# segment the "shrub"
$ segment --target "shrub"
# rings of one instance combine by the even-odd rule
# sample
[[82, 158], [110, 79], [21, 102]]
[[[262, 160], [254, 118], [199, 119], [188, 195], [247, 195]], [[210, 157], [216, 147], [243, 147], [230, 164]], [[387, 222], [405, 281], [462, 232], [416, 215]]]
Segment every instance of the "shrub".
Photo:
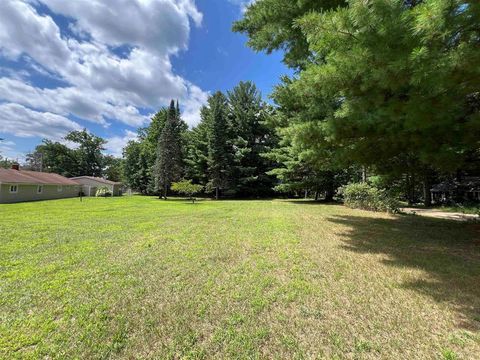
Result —
[[352, 208], [356, 208], [373, 211], [399, 212], [399, 205], [397, 199], [389, 195], [386, 190], [379, 189], [366, 183], [354, 183], [346, 186], [342, 189], [345, 205]]
[[181, 180], [183, 181], [176, 182], [172, 184], [171, 189], [181, 194], [183, 194], [189, 197], [193, 204], [195, 202], [195, 198], [192, 196], [202, 191], [203, 187], [202, 185], [194, 184], [193, 184], [191, 180]]

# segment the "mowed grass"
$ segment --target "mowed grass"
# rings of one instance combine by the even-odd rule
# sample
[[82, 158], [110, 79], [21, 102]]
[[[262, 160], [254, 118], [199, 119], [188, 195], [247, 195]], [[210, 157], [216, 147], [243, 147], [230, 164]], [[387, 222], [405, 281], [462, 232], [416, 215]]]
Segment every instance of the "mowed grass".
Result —
[[194, 205], [182, 200], [163, 201], [150, 197], [70, 199], [0, 206], [0, 358], [44, 358], [53, 359], [122, 358], [135, 359], [226, 358], [429, 359], [479, 359], [480, 353], [480, 230], [479, 225], [411, 216], [395, 216], [348, 209], [342, 206], [280, 200], [268, 201], [202, 201]]

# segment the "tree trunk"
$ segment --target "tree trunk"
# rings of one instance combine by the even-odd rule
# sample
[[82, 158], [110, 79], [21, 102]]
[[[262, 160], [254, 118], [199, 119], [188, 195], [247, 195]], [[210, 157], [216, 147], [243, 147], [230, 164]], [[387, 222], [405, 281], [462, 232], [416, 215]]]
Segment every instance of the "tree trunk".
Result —
[[407, 200], [409, 205], [413, 205], [415, 202], [415, 179], [413, 174], [411, 175], [407, 174], [406, 177], [406, 190]]
[[367, 170], [365, 166], [362, 166], [362, 181], [364, 184], [367, 180]]
[[327, 191], [326, 189], [325, 196], [325, 201], [328, 202], [332, 202], [333, 200], [334, 193], [333, 190], [329, 189]]
[[318, 201], [319, 196], [319, 192], [317, 191], [315, 191], [315, 201]]
[[167, 200], [167, 194], [168, 188], [166, 184], [164, 187], [164, 192], [163, 196], [164, 200]]
[[308, 197], [308, 190], [305, 190], [304, 194], [304, 198], [307, 199]]
[[217, 185], [215, 192], [215, 196], [216, 200], [219, 200], [219, 188]]
[[426, 207], [430, 207], [432, 202], [431, 193], [430, 191], [431, 187], [431, 180], [429, 175], [427, 174], [426, 173], [423, 184], [424, 196], [424, 206]]

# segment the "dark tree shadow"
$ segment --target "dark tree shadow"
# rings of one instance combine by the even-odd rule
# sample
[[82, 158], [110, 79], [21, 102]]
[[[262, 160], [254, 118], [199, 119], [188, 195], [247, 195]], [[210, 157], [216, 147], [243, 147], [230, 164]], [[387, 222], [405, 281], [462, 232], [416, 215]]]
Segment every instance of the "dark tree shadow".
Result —
[[341, 203], [333, 201], [318, 200], [306, 199], [293, 199], [286, 202], [299, 205], [341, 205]]
[[422, 270], [428, 272], [430, 277], [401, 284], [404, 288], [414, 290], [431, 297], [438, 302], [447, 303], [452, 306], [458, 314], [458, 325], [467, 329], [474, 330], [480, 330], [480, 224], [460, 222], [446, 220], [404, 215], [389, 219], [385, 219], [356, 216], [337, 216], [328, 220], [348, 227], [346, 231], [341, 234], [344, 238], [344, 248], [351, 251], [363, 253], [379, 253], [388, 255], [389, 259], [382, 261], [391, 266], [402, 268], [408, 267]]

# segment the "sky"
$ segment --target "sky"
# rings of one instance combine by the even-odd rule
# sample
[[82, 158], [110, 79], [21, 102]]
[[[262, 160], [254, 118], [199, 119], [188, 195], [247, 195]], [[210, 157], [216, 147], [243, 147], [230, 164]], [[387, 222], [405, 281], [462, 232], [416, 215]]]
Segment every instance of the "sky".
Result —
[[160, 108], [169, 104], [170, 99], [179, 99], [184, 119], [191, 127], [198, 123], [200, 109], [212, 92], [229, 90], [241, 81], [252, 80], [257, 86], [266, 100], [281, 76], [290, 72], [281, 62], [282, 54], [257, 53], [247, 47], [245, 35], [231, 32], [232, 23], [241, 18], [248, 0], [0, 0], [0, 139], [0, 156], [21, 160], [45, 138], [60, 142], [68, 131], [86, 129], [107, 140], [106, 152], [120, 157], [123, 146], [130, 140], [135, 138], [137, 128], [148, 125], [151, 116]]

